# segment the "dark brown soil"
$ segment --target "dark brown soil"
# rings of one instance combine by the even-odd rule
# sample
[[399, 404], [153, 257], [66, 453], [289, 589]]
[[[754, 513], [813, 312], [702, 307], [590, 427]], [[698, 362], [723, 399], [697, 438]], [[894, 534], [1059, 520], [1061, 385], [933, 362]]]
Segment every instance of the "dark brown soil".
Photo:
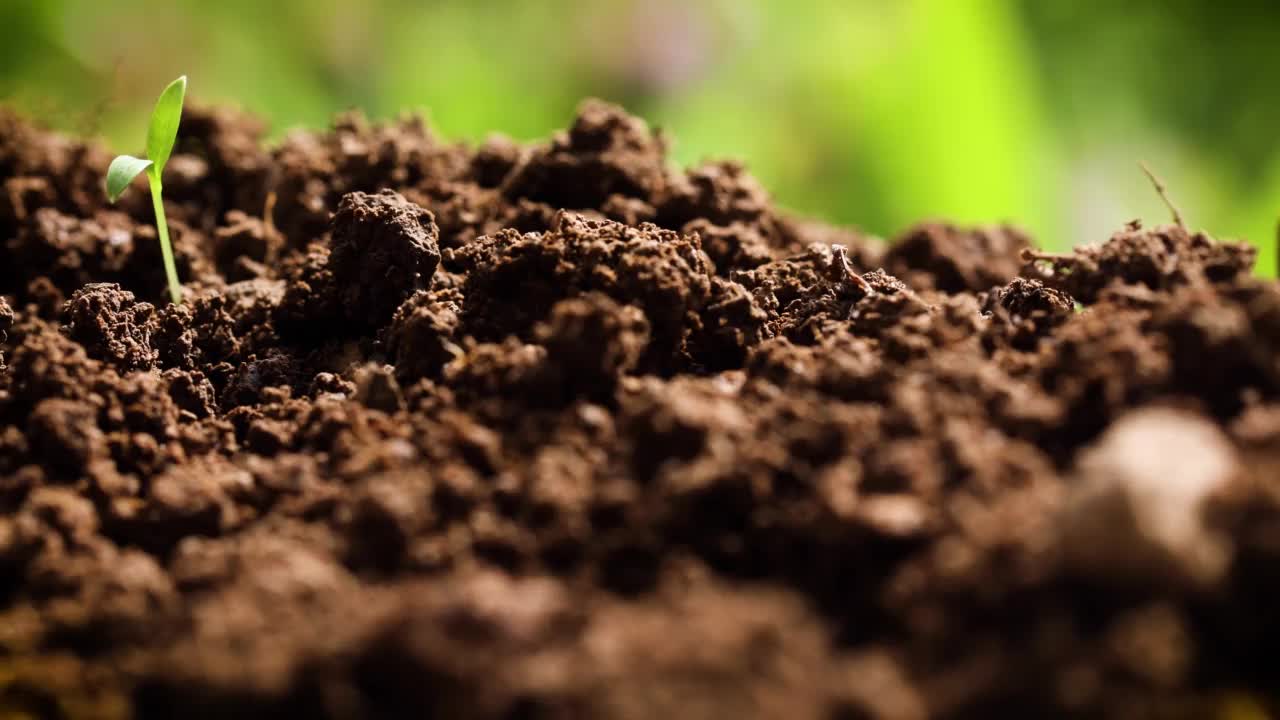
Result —
[[1262, 717], [1280, 694], [1280, 286], [1251, 277], [1253, 250], [1174, 227], [1127, 227], [1104, 243], [1063, 256], [1040, 254], [1020, 231], [921, 224], [886, 249], [857, 233], [786, 216], [742, 168], [725, 162], [677, 172], [666, 162], [663, 137], [615, 107], [588, 101], [567, 131], [532, 147], [497, 138], [475, 148], [443, 143], [413, 120], [379, 126], [348, 115], [326, 133], [297, 133], [268, 150], [257, 121], [223, 110], [189, 109], [164, 184], [187, 303], [169, 306], [147, 197], [138, 192], [109, 207], [100, 188], [109, 154], [0, 114], [0, 705], [5, 716], [187, 718], [721, 718]]

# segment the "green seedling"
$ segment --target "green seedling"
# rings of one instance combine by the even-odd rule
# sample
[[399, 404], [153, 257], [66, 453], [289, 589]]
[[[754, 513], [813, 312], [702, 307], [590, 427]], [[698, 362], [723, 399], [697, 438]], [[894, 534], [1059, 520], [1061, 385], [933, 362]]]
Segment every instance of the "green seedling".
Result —
[[163, 169], [170, 157], [179, 127], [187, 82], [185, 75], [170, 84], [162, 93], [152, 114], [147, 134], [145, 159], [124, 155], [116, 157], [111, 163], [107, 172], [106, 189], [109, 200], [114, 204], [138, 175], [145, 171], [149, 182], [163, 260], [172, 302], [179, 305], [182, 301], [182, 287], [178, 277], [163, 206], [161, 177]]

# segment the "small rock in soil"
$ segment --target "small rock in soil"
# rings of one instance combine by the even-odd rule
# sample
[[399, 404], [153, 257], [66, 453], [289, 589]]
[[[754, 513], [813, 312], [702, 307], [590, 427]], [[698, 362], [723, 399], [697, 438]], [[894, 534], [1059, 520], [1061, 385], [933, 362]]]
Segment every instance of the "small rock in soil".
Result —
[[1242, 471], [1234, 449], [1219, 428], [1195, 416], [1164, 409], [1140, 410], [1118, 419], [1095, 445], [1082, 451], [1075, 470], [1080, 477], [1062, 517], [1063, 548], [1072, 570], [1087, 576], [1142, 585], [1154, 582], [1188, 583], [1203, 586], [1217, 583], [1227, 569], [1231, 553], [1229, 541], [1206, 526], [1208, 506]]

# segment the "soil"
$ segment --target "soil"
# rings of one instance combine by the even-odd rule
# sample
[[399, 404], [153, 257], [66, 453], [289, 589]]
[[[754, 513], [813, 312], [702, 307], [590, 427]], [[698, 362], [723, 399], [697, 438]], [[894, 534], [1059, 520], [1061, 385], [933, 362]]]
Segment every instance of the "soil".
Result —
[[1050, 256], [1017, 229], [920, 224], [892, 244], [785, 214], [738, 164], [672, 169], [663, 136], [618, 108], [589, 100], [566, 131], [528, 147], [498, 136], [475, 148], [440, 141], [414, 119], [379, 125], [349, 114], [325, 132], [297, 132], [268, 149], [260, 122], [225, 109], [188, 108], [164, 187], [187, 302], [168, 305], [148, 196], [136, 191], [112, 207], [102, 194], [108, 152], [0, 113], [0, 706], [7, 716], [183, 718], [709, 718], [1266, 717], [1280, 694], [1280, 285], [1252, 277], [1253, 249], [1174, 226], [1128, 225], [1102, 244]]

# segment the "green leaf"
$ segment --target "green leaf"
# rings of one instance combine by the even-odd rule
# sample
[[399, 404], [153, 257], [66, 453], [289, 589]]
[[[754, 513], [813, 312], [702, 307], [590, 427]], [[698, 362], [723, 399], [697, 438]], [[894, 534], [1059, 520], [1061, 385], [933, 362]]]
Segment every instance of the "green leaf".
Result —
[[182, 76], [170, 84], [162, 93], [153, 112], [147, 134], [146, 145], [147, 156], [155, 165], [154, 173], [158, 176], [163, 169], [169, 158], [177, 135], [187, 83], [187, 76]]
[[109, 200], [113, 203], [119, 198], [128, 187], [134, 178], [153, 164], [151, 160], [142, 159], [126, 155], [122, 155], [113, 159], [107, 172], [106, 189]]

